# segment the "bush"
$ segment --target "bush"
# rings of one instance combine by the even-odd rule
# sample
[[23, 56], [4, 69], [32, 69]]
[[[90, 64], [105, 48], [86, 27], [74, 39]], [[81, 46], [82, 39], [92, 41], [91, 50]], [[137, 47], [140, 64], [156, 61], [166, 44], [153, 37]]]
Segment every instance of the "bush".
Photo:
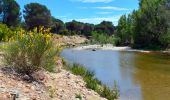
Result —
[[0, 41], [8, 41], [10, 37], [11, 38], [13, 35], [13, 33], [11, 29], [9, 28], [4, 24], [0, 24]]
[[120, 96], [118, 87], [117, 86], [116, 82], [114, 82], [114, 89], [113, 90], [109, 89], [106, 85], [103, 85], [102, 90], [101, 89], [98, 93], [103, 97], [105, 97], [109, 100], [119, 99], [117, 98]]
[[116, 45], [114, 44], [118, 41], [117, 40], [114, 35], [110, 36], [106, 35], [107, 34], [98, 33], [95, 31], [94, 31], [90, 34], [92, 34], [92, 37], [91, 42], [94, 43], [105, 44], [109, 44], [107, 43], [111, 44]]
[[7, 64], [15, 68], [18, 72], [26, 74], [30, 74], [41, 69], [45, 69], [49, 71], [54, 71], [54, 66], [56, 61], [55, 57], [57, 53], [57, 50], [55, 49], [51, 39], [52, 35], [49, 32], [49, 30], [45, 30], [44, 28], [41, 28], [38, 32], [37, 29], [36, 29], [31, 32], [32, 31], [28, 32], [24, 31], [25, 30], [16, 31], [16, 35], [10, 39], [10, 41], [5, 46], [4, 51], [5, 49], [5, 54], [4, 58], [6, 63]]

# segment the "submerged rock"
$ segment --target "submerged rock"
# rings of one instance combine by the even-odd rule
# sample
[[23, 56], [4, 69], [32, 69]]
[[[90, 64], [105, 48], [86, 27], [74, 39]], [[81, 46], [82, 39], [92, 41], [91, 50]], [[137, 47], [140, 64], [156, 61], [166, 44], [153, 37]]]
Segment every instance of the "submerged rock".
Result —
[[96, 49], [92, 49], [92, 51], [96, 51]]

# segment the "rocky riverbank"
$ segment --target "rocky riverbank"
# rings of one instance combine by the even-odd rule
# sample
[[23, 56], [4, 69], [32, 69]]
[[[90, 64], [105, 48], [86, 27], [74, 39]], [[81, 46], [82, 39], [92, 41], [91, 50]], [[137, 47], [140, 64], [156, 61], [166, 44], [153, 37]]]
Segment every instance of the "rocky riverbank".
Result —
[[8, 69], [9, 70], [5, 70], [1, 69], [0, 72], [0, 100], [10, 100], [14, 98], [16, 98], [16, 100], [80, 100], [78, 99], [85, 100], [105, 100], [105, 99], [100, 97], [97, 93], [92, 90], [86, 88], [86, 84], [80, 76], [76, 76], [69, 72], [65, 70], [62, 70], [58, 73], [51, 73], [43, 71], [37, 72], [35, 77], [37, 77], [42, 80], [37, 81], [29, 82], [22, 80], [27, 76], [20, 76]]
[[[15, 72], [14, 69], [4, 65], [3, 63], [2, 56], [3, 58], [3, 53], [1, 53], [0, 56], [0, 83], [0, 100], [107, 100], [104, 98], [100, 97], [97, 93], [90, 89], [86, 89], [86, 84], [83, 80], [82, 77], [74, 75], [70, 72], [63, 69], [62, 59], [61, 61], [60, 57], [57, 62], [56, 67], [57, 72], [53, 73], [41, 70], [32, 74], [31, 77], [27, 75], [21, 75]], [[74, 44], [81, 43], [85, 41], [86, 41], [86, 39], [82, 37], [76, 36], [71, 37], [61, 36], [56, 36], [54, 42], [61, 45]], [[35, 79], [30, 81], [30, 77], [31, 78]]]

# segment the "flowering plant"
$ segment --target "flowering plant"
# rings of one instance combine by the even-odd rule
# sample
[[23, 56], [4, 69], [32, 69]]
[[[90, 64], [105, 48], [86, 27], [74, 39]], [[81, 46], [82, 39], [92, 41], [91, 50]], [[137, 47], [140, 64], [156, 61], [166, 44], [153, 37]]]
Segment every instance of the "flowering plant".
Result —
[[23, 73], [27, 74], [31, 74], [33, 72], [41, 69], [45, 69], [49, 71], [54, 71], [54, 68], [56, 60], [56, 54], [58, 54], [58, 50], [54, 47], [54, 45], [52, 41], [52, 35], [49, 31], [49, 29], [45, 29], [42, 27], [38, 29], [36, 28], [32, 31], [27, 32], [27, 31], [20, 29], [19, 29], [15, 31], [15, 35], [11, 38], [10, 38], [8, 43], [6, 44], [4, 48], [5, 52], [5, 57], [6, 64], [13, 66], [17, 71]]

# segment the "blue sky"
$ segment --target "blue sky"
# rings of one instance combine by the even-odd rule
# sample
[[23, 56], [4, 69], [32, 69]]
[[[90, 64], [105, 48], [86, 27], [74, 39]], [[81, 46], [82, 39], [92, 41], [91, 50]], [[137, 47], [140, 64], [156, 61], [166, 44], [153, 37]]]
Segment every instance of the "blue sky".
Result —
[[96, 24], [97, 24], [104, 20], [108, 21], [112, 21], [116, 26], [117, 24], [117, 22], [121, 15], [130, 13], [131, 12], [135, 9], [138, 9], [138, 1], [140, 0], [15, 0], [20, 4], [22, 11], [25, 5], [32, 2], [36, 2], [47, 6], [50, 10], [52, 15], [53, 16], [66, 22], [73, 20], [73, 19], [78, 21], [91, 23]]

